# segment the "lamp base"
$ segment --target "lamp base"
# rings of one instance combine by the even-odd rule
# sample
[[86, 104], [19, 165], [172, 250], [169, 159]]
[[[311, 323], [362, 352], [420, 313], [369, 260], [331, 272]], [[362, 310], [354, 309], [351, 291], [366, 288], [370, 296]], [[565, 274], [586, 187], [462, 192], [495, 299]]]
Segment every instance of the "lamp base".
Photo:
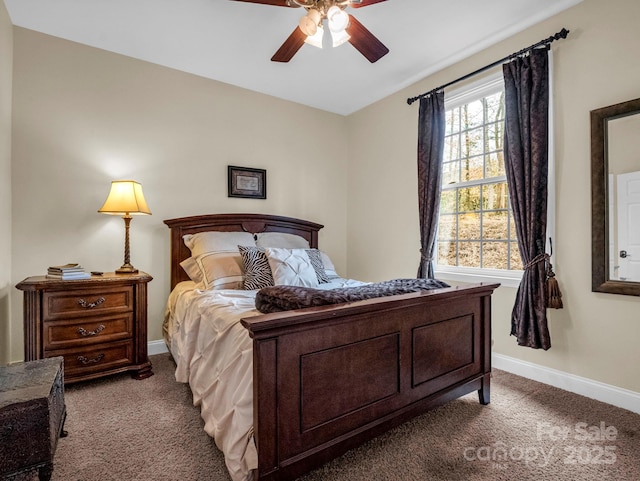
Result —
[[130, 264], [125, 264], [115, 271], [116, 274], [134, 274], [139, 272], [137, 268], [134, 267]]

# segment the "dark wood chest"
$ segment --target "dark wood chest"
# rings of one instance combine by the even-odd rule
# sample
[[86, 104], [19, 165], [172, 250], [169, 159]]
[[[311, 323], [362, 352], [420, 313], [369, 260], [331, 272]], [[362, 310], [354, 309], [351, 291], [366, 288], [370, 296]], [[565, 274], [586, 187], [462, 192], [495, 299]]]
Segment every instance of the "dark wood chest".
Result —
[[0, 366], [0, 480], [22, 472], [38, 470], [40, 480], [50, 480], [53, 467], [53, 457], [63, 428], [66, 412], [64, 397], [64, 370], [62, 356], [5, 366]]

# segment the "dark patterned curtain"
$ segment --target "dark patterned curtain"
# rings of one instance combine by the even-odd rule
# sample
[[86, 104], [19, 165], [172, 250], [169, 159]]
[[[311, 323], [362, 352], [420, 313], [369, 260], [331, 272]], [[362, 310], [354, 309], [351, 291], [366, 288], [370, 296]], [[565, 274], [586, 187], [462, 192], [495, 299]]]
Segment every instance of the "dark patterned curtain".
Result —
[[440, 200], [442, 161], [444, 145], [445, 117], [444, 104], [444, 92], [438, 92], [420, 99], [418, 133], [418, 181], [419, 211], [421, 246], [421, 258], [417, 278], [434, 278], [433, 262]]
[[519, 57], [503, 66], [505, 85], [505, 104], [506, 108], [504, 154], [506, 174], [524, 272], [517, 294], [511, 321], [511, 335], [515, 336], [519, 345], [548, 350], [551, 346], [550, 337], [547, 324], [545, 292], [546, 270], [548, 257], [545, 253], [547, 213], [548, 146], [548, 108], [549, 100], [548, 77], [548, 49], [533, 49], [527, 56]]

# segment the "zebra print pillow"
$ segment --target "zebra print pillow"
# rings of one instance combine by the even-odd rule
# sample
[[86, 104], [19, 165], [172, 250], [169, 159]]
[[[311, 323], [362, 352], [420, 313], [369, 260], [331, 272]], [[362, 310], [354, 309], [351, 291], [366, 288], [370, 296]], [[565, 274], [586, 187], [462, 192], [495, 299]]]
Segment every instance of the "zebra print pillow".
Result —
[[244, 290], [252, 290], [259, 289], [266, 287], [274, 286], [274, 281], [268, 260], [265, 254], [264, 248], [249, 246], [239, 246], [238, 247], [244, 266], [245, 275], [244, 278]]
[[325, 270], [325, 269], [320, 251], [316, 249], [305, 249], [308, 256], [315, 271], [319, 284], [328, 283], [330, 280]]

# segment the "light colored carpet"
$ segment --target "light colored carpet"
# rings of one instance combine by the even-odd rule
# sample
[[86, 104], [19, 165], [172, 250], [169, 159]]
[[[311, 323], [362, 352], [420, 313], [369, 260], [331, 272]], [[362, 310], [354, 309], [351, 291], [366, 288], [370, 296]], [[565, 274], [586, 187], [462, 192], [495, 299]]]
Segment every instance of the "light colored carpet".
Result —
[[[640, 415], [510, 374], [495, 370], [492, 379], [491, 404], [482, 407], [474, 393], [425, 414], [371, 441], [301, 478], [305, 481], [434, 480], [620, 480], [640, 480]], [[174, 365], [168, 354], [151, 356], [155, 376], [141, 381], [132, 380], [127, 374], [66, 387], [68, 437], [60, 440], [53, 470], [53, 481], [195, 480], [200, 481], [229, 480], [222, 455], [204, 431], [198, 408], [193, 406], [189, 388], [173, 380]]]

